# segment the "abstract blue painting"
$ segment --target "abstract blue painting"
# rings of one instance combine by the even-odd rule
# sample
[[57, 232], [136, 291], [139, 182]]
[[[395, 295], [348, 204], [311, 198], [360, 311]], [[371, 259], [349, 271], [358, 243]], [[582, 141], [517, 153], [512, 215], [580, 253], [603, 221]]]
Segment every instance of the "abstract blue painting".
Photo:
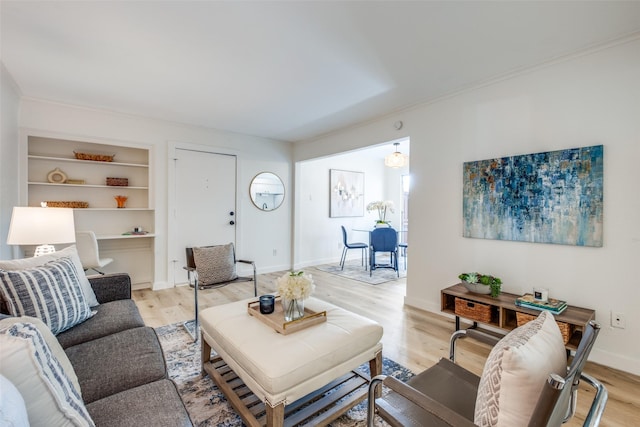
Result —
[[594, 146], [476, 161], [463, 164], [463, 237], [601, 247], [603, 243], [603, 145]]

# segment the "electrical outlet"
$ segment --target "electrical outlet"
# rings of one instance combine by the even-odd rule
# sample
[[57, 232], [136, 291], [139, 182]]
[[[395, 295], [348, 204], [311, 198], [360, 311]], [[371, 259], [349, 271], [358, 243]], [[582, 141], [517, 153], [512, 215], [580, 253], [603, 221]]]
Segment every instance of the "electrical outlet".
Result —
[[626, 321], [625, 316], [623, 313], [611, 311], [611, 325], [612, 327], [624, 329], [626, 326]]

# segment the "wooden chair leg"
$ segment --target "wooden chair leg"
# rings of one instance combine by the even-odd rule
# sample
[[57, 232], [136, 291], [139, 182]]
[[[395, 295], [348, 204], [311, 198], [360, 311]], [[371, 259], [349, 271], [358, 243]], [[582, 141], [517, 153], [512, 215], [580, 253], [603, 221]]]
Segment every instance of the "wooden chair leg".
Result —
[[281, 403], [275, 407], [271, 407], [269, 404], [265, 404], [266, 410], [266, 415], [267, 427], [284, 427], [284, 403]]

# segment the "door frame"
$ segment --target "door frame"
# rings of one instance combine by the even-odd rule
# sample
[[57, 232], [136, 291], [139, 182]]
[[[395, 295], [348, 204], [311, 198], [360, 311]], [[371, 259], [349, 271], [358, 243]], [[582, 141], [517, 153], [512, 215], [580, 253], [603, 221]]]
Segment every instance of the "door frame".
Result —
[[[175, 219], [176, 207], [175, 194], [177, 150], [181, 150], [198, 151], [210, 154], [227, 155], [235, 156], [236, 162], [235, 214], [237, 223], [242, 224], [242, 209], [240, 209], [239, 190], [242, 164], [239, 151], [231, 148], [198, 144], [168, 141], [167, 169], [167, 204], [166, 208], [167, 216], [167, 237], [166, 252], [167, 260], [166, 271], [167, 283], [169, 287], [176, 287], [176, 279], [174, 273], [177, 268], [181, 268], [180, 264], [185, 262], [181, 259], [174, 259], [171, 249], [176, 243], [177, 224]], [[242, 234], [241, 227], [235, 226], [235, 241], [237, 247], [237, 242], [242, 241]]]

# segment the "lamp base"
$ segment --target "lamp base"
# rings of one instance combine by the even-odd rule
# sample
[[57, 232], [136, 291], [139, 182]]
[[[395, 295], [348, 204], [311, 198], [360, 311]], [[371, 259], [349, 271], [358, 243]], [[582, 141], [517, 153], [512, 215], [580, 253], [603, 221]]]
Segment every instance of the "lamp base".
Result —
[[36, 257], [49, 254], [54, 253], [56, 252], [55, 247], [52, 245], [41, 245], [37, 246], [34, 253], [34, 257]]

